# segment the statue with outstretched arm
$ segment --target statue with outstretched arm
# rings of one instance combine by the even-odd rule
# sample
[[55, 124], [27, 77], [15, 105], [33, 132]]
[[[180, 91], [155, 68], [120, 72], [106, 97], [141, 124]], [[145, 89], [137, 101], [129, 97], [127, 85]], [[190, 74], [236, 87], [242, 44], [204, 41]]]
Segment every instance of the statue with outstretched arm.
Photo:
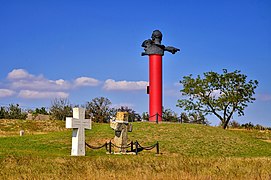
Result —
[[161, 55], [163, 56], [164, 55], [164, 51], [167, 51], [173, 54], [174, 54], [178, 51], [180, 51], [181, 50], [172, 46], [165, 46], [161, 44], [162, 38], [162, 33], [158, 30], [154, 30], [152, 34], [151, 39], [148, 39], [143, 42], [141, 46], [144, 47], [144, 51], [146, 52], [142, 52], [142, 56], [146, 55], [150, 55], [155, 54]]

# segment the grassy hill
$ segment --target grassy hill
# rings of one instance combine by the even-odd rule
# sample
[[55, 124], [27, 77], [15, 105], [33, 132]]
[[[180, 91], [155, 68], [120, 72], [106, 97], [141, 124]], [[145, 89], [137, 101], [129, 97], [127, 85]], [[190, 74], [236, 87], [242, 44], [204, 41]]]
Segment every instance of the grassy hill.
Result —
[[[123, 179], [131, 178], [156, 179], [242, 179], [246, 178], [251, 179], [271, 179], [271, 145], [270, 141], [271, 137], [271, 131], [265, 131], [225, 130], [215, 127], [209, 127], [200, 125], [167, 123], [158, 124], [148, 123], [133, 123], [133, 132], [129, 133], [129, 139], [134, 141], [138, 140], [142, 145], [147, 146], [159, 141], [160, 147], [160, 155], [155, 154], [155, 150], [149, 151], [141, 151], [138, 156], [132, 155], [107, 155], [105, 149], [94, 150], [86, 148], [86, 157], [70, 157], [71, 143], [71, 129], [65, 129], [65, 123], [61, 121], [32, 121], [10, 120], [0, 120], [0, 179], [31, 179], [35, 178], [40, 179], [75, 179], [80, 178], [85, 179], [104, 178], [110, 179], [114, 178]], [[101, 145], [108, 141], [114, 137], [114, 131], [110, 128], [108, 124], [93, 124], [92, 130], [86, 130], [86, 142], [95, 146]], [[27, 135], [20, 137], [19, 135], [19, 129], [24, 129]]]

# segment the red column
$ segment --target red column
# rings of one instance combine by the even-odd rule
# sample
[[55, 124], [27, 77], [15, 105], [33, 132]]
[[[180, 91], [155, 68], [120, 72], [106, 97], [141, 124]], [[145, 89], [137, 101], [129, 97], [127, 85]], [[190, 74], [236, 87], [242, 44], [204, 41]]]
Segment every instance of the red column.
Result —
[[158, 121], [162, 121], [162, 57], [163, 56], [154, 54], [155, 55], [149, 55], [149, 117], [150, 115], [149, 121], [156, 121], [156, 114], [158, 114]]

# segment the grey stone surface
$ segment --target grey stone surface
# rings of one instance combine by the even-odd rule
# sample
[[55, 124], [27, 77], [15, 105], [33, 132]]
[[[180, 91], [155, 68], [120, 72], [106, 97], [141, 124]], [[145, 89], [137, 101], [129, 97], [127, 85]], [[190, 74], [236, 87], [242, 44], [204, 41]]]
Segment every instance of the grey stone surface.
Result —
[[128, 142], [128, 131], [131, 132], [132, 130], [132, 125], [128, 123], [128, 113], [126, 112], [117, 112], [116, 119], [111, 120], [110, 122], [110, 126], [115, 132], [115, 136], [113, 142], [118, 147], [114, 147], [114, 152], [117, 153], [126, 153], [126, 149]]

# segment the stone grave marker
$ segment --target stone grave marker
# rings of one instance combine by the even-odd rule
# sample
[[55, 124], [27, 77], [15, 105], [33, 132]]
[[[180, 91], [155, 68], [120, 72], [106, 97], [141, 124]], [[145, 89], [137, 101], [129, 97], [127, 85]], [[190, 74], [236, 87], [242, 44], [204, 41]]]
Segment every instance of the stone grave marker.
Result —
[[128, 123], [128, 119], [129, 113], [127, 112], [117, 112], [116, 117], [116, 119], [110, 121], [110, 127], [115, 130], [114, 144], [119, 147], [116, 147], [114, 148], [115, 154], [118, 153], [126, 153], [126, 150], [128, 138], [128, 131], [131, 132], [132, 130], [132, 125]]
[[85, 108], [73, 108], [73, 117], [66, 117], [66, 128], [71, 128], [73, 129], [72, 134], [72, 146], [71, 155], [74, 156], [85, 156], [85, 129], [91, 129], [91, 119], [85, 119]]

